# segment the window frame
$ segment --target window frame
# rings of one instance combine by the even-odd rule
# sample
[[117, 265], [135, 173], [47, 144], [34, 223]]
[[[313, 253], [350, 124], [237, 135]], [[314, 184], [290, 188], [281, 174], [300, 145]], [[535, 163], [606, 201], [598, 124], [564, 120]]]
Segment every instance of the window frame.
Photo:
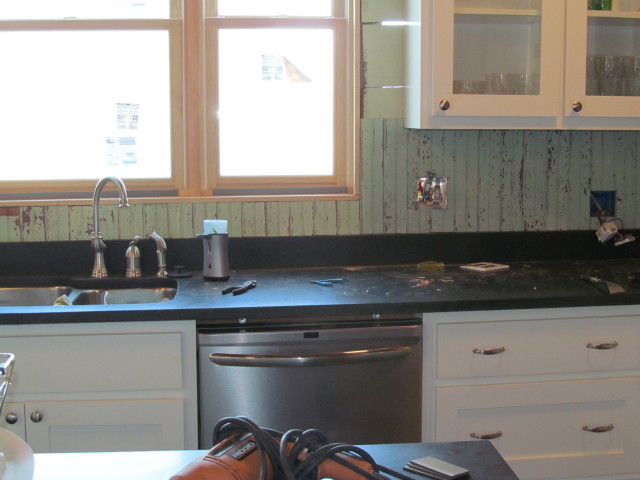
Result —
[[[342, 143], [341, 149], [334, 157], [335, 175], [310, 179], [306, 177], [267, 177], [250, 184], [251, 190], [258, 188], [261, 200], [275, 201], [324, 200], [356, 200], [359, 194], [360, 112], [360, 2], [356, 0], [332, 0], [334, 17], [217, 17], [204, 15], [215, 11], [215, 0], [172, 0], [170, 18], [140, 19], [2, 20], [0, 26], [1, 30], [116, 30], [159, 29], [169, 31], [169, 45], [171, 85], [171, 177], [167, 179], [124, 179], [130, 196], [150, 203], [240, 201], [255, 200], [256, 196], [236, 187], [247, 186], [247, 178], [220, 180], [217, 175], [217, 146], [216, 119], [206, 113], [214, 111], [216, 93], [213, 82], [208, 80], [215, 71], [212, 67], [217, 64], [217, 51], [208, 51], [206, 47], [217, 27], [235, 25], [245, 29], [248, 23], [258, 28], [267, 25], [279, 26], [293, 23], [311, 28], [331, 24], [341, 34], [335, 43], [336, 54], [341, 63], [336, 70], [336, 101], [343, 110], [334, 126], [335, 149]], [[0, 205], [20, 205], [85, 204], [90, 201], [96, 179], [85, 180], [25, 181], [0, 181]]]
[[359, 30], [359, 2], [352, 0], [332, 0], [332, 17], [249, 17], [217, 15], [215, 0], [206, 0], [204, 34], [205, 46], [216, 45], [219, 30], [226, 29], [310, 28], [328, 28], [334, 31], [334, 143], [333, 176], [314, 176], [222, 177], [219, 173], [219, 149], [218, 122], [215, 113], [218, 109], [217, 49], [206, 55], [207, 61], [205, 66], [207, 115], [205, 119], [207, 135], [205, 192], [215, 197], [231, 196], [235, 198], [252, 197], [257, 193], [261, 196], [303, 199], [325, 195], [341, 195], [351, 198], [359, 193], [356, 179], [358, 175], [359, 135], [359, 96], [356, 91], [359, 84]]
[[[104, 30], [117, 31], [140, 30], [157, 30], [169, 32], [169, 44], [171, 121], [171, 174], [170, 178], [127, 179], [128, 190], [134, 195], [171, 196], [185, 189], [185, 172], [182, 103], [183, 105], [182, 50], [182, 20], [178, 18], [166, 18], [164, 19], [131, 19], [105, 20], [101, 19], [45, 20], [8, 20], [0, 22], [0, 31], [95, 31]], [[90, 179], [74, 180], [62, 180], [0, 181], [0, 202], [27, 199], [56, 199], [85, 197], [87, 192], [91, 193], [97, 180]]]

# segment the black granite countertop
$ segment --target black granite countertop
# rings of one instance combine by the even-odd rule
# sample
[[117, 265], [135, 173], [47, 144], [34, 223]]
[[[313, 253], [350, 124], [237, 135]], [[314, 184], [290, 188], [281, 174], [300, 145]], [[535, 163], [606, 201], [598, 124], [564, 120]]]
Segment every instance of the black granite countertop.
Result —
[[[122, 305], [17, 307], [0, 307], [0, 323], [15, 324], [194, 319], [200, 324], [236, 324], [241, 317], [250, 323], [283, 319], [328, 317], [365, 317], [375, 315], [410, 315], [427, 312], [621, 305], [640, 304], [640, 280], [636, 281], [636, 272], [640, 272], [640, 259], [606, 259], [521, 262], [510, 262], [508, 271], [481, 273], [462, 270], [459, 264], [447, 264], [442, 271], [421, 271], [416, 264], [403, 265], [251, 269], [232, 270], [230, 280], [221, 282], [205, 281], [197, 270], [192, 277], [178, 280], [178, 292], [173, 300], [160, 303]], [[627, 291], [613, 295], [584, 279], [593, 276], [619, 283]], [[247, 280], [256, 280], [258, 286], [241, 295], [222, 295], [221, 290], [227, 286], [240, 284]], [[328, 278], [342, 278], [342, 282], [330, 287], [314, 284], [309, 281]], [[40, 276], [39, 283], [64, 284], [65, 278]]]

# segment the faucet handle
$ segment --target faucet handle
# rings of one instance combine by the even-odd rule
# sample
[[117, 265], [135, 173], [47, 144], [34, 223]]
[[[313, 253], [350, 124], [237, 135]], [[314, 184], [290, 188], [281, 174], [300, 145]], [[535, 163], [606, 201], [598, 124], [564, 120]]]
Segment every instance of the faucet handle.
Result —
[[141, 256], [139, 248], [136, 246], [141, 239], [142, 238], [136, 235], [130, 243], [125, 255], [126, 259], [126, 269], [125, 276], [128, 278], [136, 278], [141, 276], [140, 260]]

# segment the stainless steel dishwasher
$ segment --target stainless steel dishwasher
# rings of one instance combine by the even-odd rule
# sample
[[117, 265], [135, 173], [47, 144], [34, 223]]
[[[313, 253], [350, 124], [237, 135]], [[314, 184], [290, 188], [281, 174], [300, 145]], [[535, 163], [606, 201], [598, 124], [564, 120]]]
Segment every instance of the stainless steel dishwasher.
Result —
[[421, 397], [422, 327], [419, 318], [406, 318], [371, 322], [325, 321], [313, 325], [284, 323], [260, 327], [244, 327], [236, 331], [208, 329], [198, 330], [200, 436], [200, 448], [211, 448], [213, 427], [221, 418], [231, 416], [246, 416], [261, 426], [283, 431], [293, 428], [316, 428], [328, 435], [330, 441], [357, 444], [421, 442]]

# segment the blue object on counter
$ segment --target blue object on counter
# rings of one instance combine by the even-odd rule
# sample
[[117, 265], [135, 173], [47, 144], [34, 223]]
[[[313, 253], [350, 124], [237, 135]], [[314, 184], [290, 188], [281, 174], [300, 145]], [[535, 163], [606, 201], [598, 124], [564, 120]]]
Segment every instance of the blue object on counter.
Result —
[[334, 278], [336, 279], [332, 279], [314, 280], [309, 282], [309, 283], [313, 283], [321, 286], [332, 287], [334, 283], [340, 283], [344, 281], [343, 279], [339, 278]]

